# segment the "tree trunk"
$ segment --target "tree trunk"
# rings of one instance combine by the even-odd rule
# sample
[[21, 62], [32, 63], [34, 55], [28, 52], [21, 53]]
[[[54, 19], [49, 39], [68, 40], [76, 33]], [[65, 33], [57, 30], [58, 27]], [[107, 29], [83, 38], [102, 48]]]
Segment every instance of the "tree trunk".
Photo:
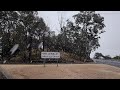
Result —
[[29, 58], [28, 59], [30, 64], [31, 60], [32, 48], [32, 36], [30, 36], [30, 42], [29, 40], [30, 45], [29, 50]]

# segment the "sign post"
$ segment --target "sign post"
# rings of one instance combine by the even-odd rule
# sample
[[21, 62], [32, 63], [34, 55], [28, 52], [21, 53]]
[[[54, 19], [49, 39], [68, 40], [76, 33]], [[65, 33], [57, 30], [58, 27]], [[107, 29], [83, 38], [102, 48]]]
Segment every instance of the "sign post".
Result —
[[60, 57], [60, 52], [41, 52], [41, 58], [45, 59], [44, 60], [44, 68], [45, 66], [46, 61], [45, 63], [46, 59], [57, 59], [57, 68], [58, 66], [58, 60]]
[[44, 68], [45, 66], [45, 60], [47, 59], [44, 59]]
[[57, 60], [57, 68], [58, 66], [58, 58]]

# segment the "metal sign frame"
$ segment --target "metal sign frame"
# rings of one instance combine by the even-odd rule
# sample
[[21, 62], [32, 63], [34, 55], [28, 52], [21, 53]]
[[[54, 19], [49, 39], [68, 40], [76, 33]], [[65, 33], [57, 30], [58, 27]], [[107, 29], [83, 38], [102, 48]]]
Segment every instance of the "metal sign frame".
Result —
[[[41, 57], [44, 61], [43, 62], [45, 68], [46, 60], [47, 59], [53, 59], [57, 59], [57, 68], [58, 66], [58, 62], [60, 58], [60, 52], [48, 52], [41, 52]], [[52, 57], [50, 58], [50, 56], [46, 57], [44, 55], [42, 58], [42, 54], [45, 53], [43, 54], [47, 53], [47, 55], [50, 55], [50, 54], [51, 53], [51, 55], [55, 55], [59, 54], [58, 55], [58, 57]], [[55, 54], [55, 53], [56, 53], [57, 54]]]

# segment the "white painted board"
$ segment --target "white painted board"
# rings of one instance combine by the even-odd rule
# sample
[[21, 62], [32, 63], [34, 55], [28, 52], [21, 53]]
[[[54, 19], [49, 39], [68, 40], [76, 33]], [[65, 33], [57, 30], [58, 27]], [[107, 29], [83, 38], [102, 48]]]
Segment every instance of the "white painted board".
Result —
[[41, 52], [41, 58], [60, 58], [60, 52]]

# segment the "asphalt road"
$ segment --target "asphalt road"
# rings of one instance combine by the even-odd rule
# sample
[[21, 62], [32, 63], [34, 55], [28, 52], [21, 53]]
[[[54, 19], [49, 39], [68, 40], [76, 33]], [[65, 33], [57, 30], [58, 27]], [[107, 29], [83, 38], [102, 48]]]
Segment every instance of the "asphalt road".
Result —
[[93, 59], [96, 64], [106, 64], [118, 67], [120, 67], [120, 61], [119, 61], [112, 59], [105, 60], [99, 59]]

